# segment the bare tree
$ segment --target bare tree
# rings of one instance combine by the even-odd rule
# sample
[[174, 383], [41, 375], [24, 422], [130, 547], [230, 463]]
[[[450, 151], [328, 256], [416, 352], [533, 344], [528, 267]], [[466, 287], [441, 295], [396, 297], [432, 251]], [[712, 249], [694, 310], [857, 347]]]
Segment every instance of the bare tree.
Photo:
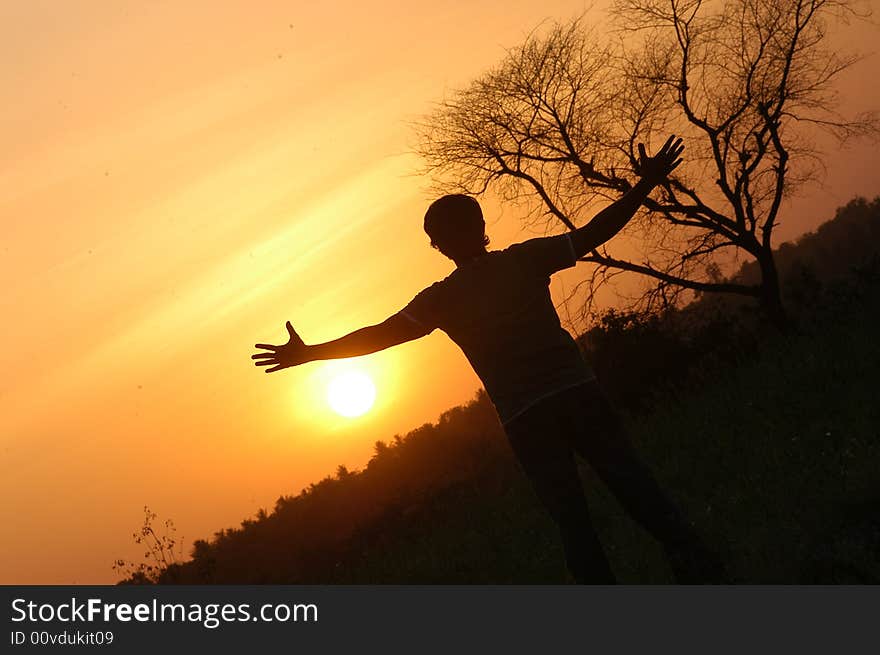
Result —
[[[828, 26], [864, 14], [849, 0], [617, 0], [612, 13], [616, 28], [603, 37], [588, 28], [583, 17], [534, 32], [496, 67], [438, 104], [435, 112], [416, 123], [417, 150], [440, 189], [480, 195], [490, 189], [524, 207], [526, 224], [573, 229], [600, 202], [616, 199], [633, 185], [638, 142], [662, 142], [670, 132], [686, 136], [687, 161], [649, 200], [627, 230], [629, 256], [616, 255], [603, 246], [582, 259], [598, 266], [584, 282], [587, 311], [593, 307], [594, 292], [621, 273], [639, 274], [646, 282], [643, 293], [631, 300], [630, 309], [647, 309], [676, 302], [683, 291], [732, 293], [756, 298], [771, 319], [781, 326], [786, 322], [772, 246], [782, 201], [821, 171], [822, 155], [815, 138], [821, 130], [841, 140], [878, 133], [878, 115], [841, 116], [834, 84], [838, 75], [859, 60], [828, 48]], [[719, 261], [757, 260], [761, 271], [761, 282], [753, 285], [721, 276]]]

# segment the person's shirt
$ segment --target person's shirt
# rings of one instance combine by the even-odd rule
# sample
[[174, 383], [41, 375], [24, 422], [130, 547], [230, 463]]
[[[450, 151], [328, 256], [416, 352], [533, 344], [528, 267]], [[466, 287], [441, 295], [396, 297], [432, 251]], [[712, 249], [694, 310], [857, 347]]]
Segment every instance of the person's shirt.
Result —
[[532, 239], [499, 251], [490, 251], [460, 266], [447, 277], [421, 291], [400, 313], [428, 330], [441, 329], [460, 347], [482, 381], [503, 423], [507, 423], [544, 398], [595, 378], [592, 370], [585, 362], [575, 341], [561, 325], [549, 291], [550, 276], [557, 271], [574, 266], [577, 260], [569, 234]]

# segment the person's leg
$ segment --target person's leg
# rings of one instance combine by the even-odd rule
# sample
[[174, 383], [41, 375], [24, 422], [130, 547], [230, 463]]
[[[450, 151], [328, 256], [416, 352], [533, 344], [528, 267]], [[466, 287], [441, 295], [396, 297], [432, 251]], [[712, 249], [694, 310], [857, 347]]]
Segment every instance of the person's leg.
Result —
[[624, 428], [620, 417], [610, 404], [597, 383], [590, 383], [568, 395], [569, 411], [576, 416], [573, 447], [591, 466], [630, 515], [635, 520], [664, 546], [677, 580], [684, 583], [705, 582], [723, 582], [725, 578], [722, 565], [715, 555], [710, 552], [679, 508], [664, 492], [650, 470], [639, 457]]
[[523, 470], [529, 478], [538, 497], [550, 514], [559, 529], [569, 570], [578, 584], [612, 584], [616, 582], [600, 542], [593, 528], [573, 453], [565, 435], [566, 423], [559, 420], [558, 410], [545, 400], [505, 426], [511, 446]]

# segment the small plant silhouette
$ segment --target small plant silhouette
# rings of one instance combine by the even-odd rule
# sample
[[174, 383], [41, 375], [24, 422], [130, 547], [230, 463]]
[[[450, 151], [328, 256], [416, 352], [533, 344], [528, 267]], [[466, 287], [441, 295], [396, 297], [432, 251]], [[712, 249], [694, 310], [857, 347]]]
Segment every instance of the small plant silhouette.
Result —
[[179, 563], [183, 556], [183, 540], [176, 537], [176, 528], [172, 519], [167, 519], [162, 523], [163, 533], [159, 534], [154, 526], [159, 516], [144, 505], [144, 520], [142, 526], [132, 536], [137, 544], [146, 546], [143, 562], [138, 563], [118, 558], [114, 563], [112, 568], [124, 576], [124, 582], [135, 584], [152, 584], [157, 582], [160, 574], [172, 565]]

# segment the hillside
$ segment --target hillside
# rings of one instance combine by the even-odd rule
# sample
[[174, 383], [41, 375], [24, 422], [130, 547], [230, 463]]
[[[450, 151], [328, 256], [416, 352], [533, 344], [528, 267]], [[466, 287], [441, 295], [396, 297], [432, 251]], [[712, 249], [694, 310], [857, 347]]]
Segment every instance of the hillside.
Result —
[[[706, 321], [693, 334], [669, 334], [677, 319], [614, 317], [583, 339], [601, 375], [625, 408], [635, 441], [660, 478], [689, 512], [699, 528], [723, 554], [736, 580], [743, 582], [880, 582], [880, 486], [875, 480], [880, 461], [880, 412], [875, 399], [880, 360], [875, 334], [880, 314], [880, 267], [876, 262], [880, 201], [851, 203], [814, 233], [779, 250], [789, 296], [800, 318], [800, 331], [791, 336], [756, 333], [752, 326], [733, 330], [734, 318]], [[449, 410], [436, 422], [376, 444], [374, 456], [362, 471], [339, 470], [296, 495], [280, 497], [274, 509], [194, 545], [191, 561], [166, 567], [154, 580], [163, 583], [565, 583], [567, 575], [553, 525], [545, 515], [514, 462], [488, 399], [480, 393], [470, 404]], [[584, 472], [591, 508], [617, 574], [623, 582], [663, 583], [671, 580], [658, 548], [627, 519], [589, 470]], [[631, 376], [602, 374], [612, 363]]]

